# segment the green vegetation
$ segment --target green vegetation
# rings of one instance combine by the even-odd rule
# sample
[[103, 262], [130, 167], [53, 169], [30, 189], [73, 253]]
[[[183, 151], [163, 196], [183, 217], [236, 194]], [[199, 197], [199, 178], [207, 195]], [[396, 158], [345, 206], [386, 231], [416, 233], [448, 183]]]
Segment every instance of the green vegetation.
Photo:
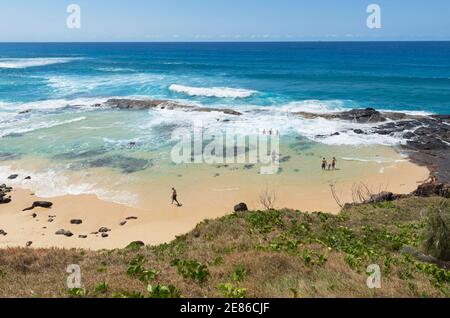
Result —
[[172, 261], [171, 265], [177, 267], [179, 274], [183, 276], [186, 279], [191, 279], [196, 282], [200, 284], [204, 283], [208, 279], [209, 273], [207, 266], [198, 262], [194, 260], [183, 260], [177, 259]]
[[430, 209], [429, 214], [427, 220], [426, 232], [425, 237], [425, 248], [428, 253], [437, 258], [446, 261], [450, 261], [450, 207], [448, 201], [442, 201], [442, 203]]
[[[251, 211], [202, 222], [191, 232], [180, 236], [170, 243], [153, 246], [137, 246], [107, 251], [91, 251], [48, 249], [7, 249], [0, 252], [0, 297], [116, 297], [121, 298], [230, 297], [234, 298], [255, 297], [450, 297], [450, 275], [448, 257], [448, 231], [449, 199], [408, 197], [394, 202], [350, 206], [337, 215], [318, 212], [310, 213], [287, 210]], [[67, 273], [63, 270], [69, 264], [79, 264], [82, 272], [82, 288], [69, 290], [66, 285]], [[369, 289], [366, 284], [367, 266], [377, 264], [381, 270], [382, 289]], [[26, 284], [33, 280], [33, 294]]]

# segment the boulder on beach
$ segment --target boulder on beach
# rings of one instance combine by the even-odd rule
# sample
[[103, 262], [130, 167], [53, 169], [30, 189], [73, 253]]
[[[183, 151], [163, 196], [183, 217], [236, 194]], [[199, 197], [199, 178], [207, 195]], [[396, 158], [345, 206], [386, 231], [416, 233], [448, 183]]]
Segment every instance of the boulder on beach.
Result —
[[37, 201], [33, 202], [32, 206], [28, 208], [23, 209], [23, 211], [28, 211], [33, 209], [37, 207], [47, 208], [51, 208], [53, 205], [53, 203], [48, 201]]
[[69, 237], [73, 236], [73, 233], [69, 231], [67, 231], [63, 229], [60, 230], [58, 230], [58, 231], [54, 233], [57, 235], [63, 235]]
[[243, 212], [248, 211], [248, 208], [246, 204], [244, 203], [240, 203], [238, 204], [234, 207], [234, 211], [237, 212]]
[[18, 176], [18, 174], [13, 174], [9, 176], [8, 179], [13, 180], [17, 178]]
[[69, 222], [72, 224], [78, 225], [82, 224], [82, 220], [78, 219], [73, 219]]

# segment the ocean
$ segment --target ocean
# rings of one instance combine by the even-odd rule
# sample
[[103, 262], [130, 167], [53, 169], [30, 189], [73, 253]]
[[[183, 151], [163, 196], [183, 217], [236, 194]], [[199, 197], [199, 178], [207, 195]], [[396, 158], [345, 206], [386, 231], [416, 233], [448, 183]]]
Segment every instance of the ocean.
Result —
[[[11, 172], [11, 161], [23, 160], [22, 168], [41, 175], [40, 188], [52, 182], [53, 194], [90, 193], [96, 186], [91, 183], [54, 180], [65, 173], [106, 167], [129, 176], [142, 170], [150, 170], [153, 176], [170, 168], [169, 154], [172, 143], [170, 135], [175, 128], [189, 126], [194, 119], [213, 129], [233, 128], [244, 133], [251, 127], [278, 130], [287, 143], [300, 145], [301, 151], [312, 153], [312, 147], [335, 147], [394, 146], [405, 141], [394, 135], [357, 135], [352, 130], [358, 124], [320, 119], [306, 119], [291, 113], [302, 111], [315, 112], [329, 112], [371, 107], [376, 109], [426, 114], [448, 114], [450, 110], [450, 42], [306, 42], [302, 43], [21, 43], [0, 43], [0, 175], [5, 176]], [[236, 109], [244, 114], [238, 118], [215, 112], [210, 113], [158, 110], [140, 112], [111, 110], [92, 106], [104, 102], [110, 98], [156, 99], [173, 100], [184, 104]], [[353, 158], [357, 160], [372, 160], [367, 158]], [[324, 150], [314, 156], [323, 156]], [[136, 146], [130, 151], [130, 143]]]

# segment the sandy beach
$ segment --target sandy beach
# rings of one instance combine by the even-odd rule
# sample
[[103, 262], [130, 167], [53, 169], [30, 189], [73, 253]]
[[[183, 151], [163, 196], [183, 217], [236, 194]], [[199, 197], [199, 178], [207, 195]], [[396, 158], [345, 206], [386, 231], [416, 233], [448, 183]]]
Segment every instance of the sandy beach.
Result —
[[[155, 182], [130, 186], [127, 190], [134, 192], [142, 199], [136, 206], [114, 203], [99, 199], [96, 195], [71, 195], [41, 198], [32, 191], [15, 187], [11, 193], [12, 203], [0, 205], [0, 228], [9, 234], [0, 237], [0, 248], [24, 246], [30, 241], [33, 248], [59, 247], [64, 248], [106, 249], [123, 248], [133, 241], [142, 241], [146, 244], [158, 244], [171, 241], [176, 236], [192, 230], [196, 224], [206, 219], [213, 219], [233, 212], [233, 206], [244, 201], [251, 210], [263, 209], [259, 199], [261, 192], [267, 188], [276, 193], [275, 208], [287, 208], [304, 211], [320, 211], [338, 213], [341, 209], [331, 195], [330, 184], [335, 184], [336, 192], [342, 202], [352, 202], [352, 187], [361, 182], [370, 186], [374, 193], [381, 190], [404, 194], [414, 191], [418, 185], [428, 178], [429, 172], [427, 168], [418, 166], [403, 158], [391, 148], [381, 146], [378, 151], [391, 158], [390, 162], [368, 162], [339, 159], [339, 170], [333, 171], [316, 172], [317, 166], [306, 166], [304, 174], [286, 173], [266, 178], [254, 172], [231, 167], [212, 167], [203, 165], [186, 168], [183, 177], [170, 175]], [[25, 212], [21, 211], [39, 199], [54, 202], [51, 209], [38, 208]], [[178, 207], [170, 204], [170, 188], [175, 184], [183, 207]], [[294, 169], [297, 164], [293, 159], [283, 165], [284, 171]], [[111, 230], [106, 238], [97, 233], [102, 226]], [[61, 229], [72, 232], [73, 236], [56, 235], [55, 232]], [[73, 219], [83, 220], [81, 225], [70, 224]], [[308, 175], [308, 170], [314, 170], [314, 174]]]

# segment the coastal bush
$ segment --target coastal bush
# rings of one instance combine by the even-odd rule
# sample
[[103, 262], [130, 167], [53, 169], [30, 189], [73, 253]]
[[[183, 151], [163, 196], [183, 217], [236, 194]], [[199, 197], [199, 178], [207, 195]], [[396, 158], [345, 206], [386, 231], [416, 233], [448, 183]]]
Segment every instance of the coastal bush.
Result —
[[178, 298], [182, 297], [180, 292], [176, 287], [172, 285], [166, 286], [158, 284], [156, 285], [152, 285], [148, 284], [147, 289], [150, 298]]
[[207, 266], [198, 262], [194, 260], [186, 260], [174, 259], [171, 264], [172, 266], [176, 266], [179, 273], [183, 278], [187, 279], [191, 279], [196, 282], [200, 284], [204, 283], [208, 279], [209, 273]]
[[68, 290], [69, 296], [72, 298], [83, 298], [87, 296], [87, 292], [86, 289], [82, 288], [73, 288]]
[[130, 263], [128, 268], [127, 270], [127, 274], [132, 277], [138, 278], [141, 281], [145, 283], [149, 282], [149, 281], [153, 280], [158, 273], [158, 271], [154, 270], [149, 270], [145, 269], [143, 265], [145, 261], [145, 259], [143, 255], [137, 255]]
[[104, 282], [100, 283], [97, 287], [96, 285], [95, 292], [98, 293], [103, 294], [107, 293], [108, 289], [108, 284], [107, 282]]
[[275, 227], [282, 226], [283, 224], [280, 211], [272, 210], [262, 212], [260, 211], [256, 212], [246, 213], [245, 216], [246, 220], [250, 223], [251, 229], [263, 234], [266, 234], [272, 231]]
[[247, 269], [242, 265], [240, 265], [236, 267], [234, 271], [231, 275], [231, 279], [236, 282], [240, 282], [244, 280], [246, 275], [247, 275]]
[[245, 298], [246, 296], [247, 290], [246, 288], [242, 288], [236, 287], [232, 284], [230, 283], [220, 283], [218, 287], [219, 291], [224, 298]]
[[424, 246], [426, 252], [441, 260], [450, 261], [450, 206], [447, 201], [442, 201], [441, 203], [431, 208], [428, 215], [426, 224]]

